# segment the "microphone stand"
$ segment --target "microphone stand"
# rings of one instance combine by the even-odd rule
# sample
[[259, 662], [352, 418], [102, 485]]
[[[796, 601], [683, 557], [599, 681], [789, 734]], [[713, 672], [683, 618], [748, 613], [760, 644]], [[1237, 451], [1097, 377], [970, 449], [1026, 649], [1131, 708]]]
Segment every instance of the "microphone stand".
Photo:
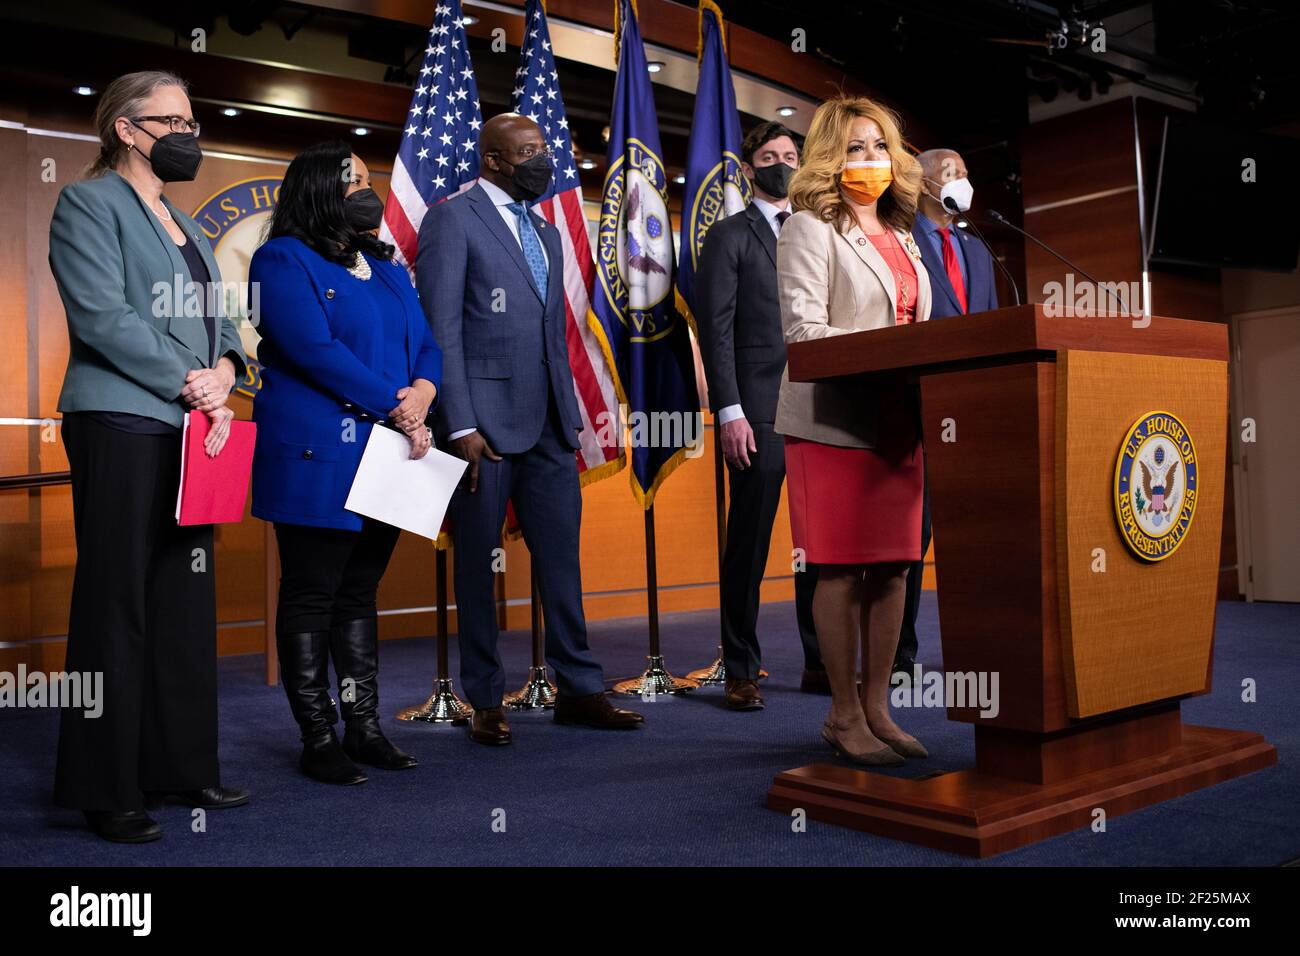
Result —
[[[1022, 304], [1017, 284], [1010, 271], [998, 257], [988, 242], [975, 225], [971, 216], [965, 216], [965, 222], [972, 232], [986, 248], [995, 264], [1001, 269], [1012, 289], [1016, 307]], [[945, 208], [955, 215], [962, 215], [954, 200], [950, 197], [944, 201]]]
[[1126, 302], [1103, 284], [1044, 242], [1009, 221], [995, 210], [988, 210], [988, 215], [995, 221], [1010, 228], [1036, 244], [1074, 271], [1082, 275], [1097, 288], [1107, 293], [1121, 307], [1123, 315], [1132, 315]]

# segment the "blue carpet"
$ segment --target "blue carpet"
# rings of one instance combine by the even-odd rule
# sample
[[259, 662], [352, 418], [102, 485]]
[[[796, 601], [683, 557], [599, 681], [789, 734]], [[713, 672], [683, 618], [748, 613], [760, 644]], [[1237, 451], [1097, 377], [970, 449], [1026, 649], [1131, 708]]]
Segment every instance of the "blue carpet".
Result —
[[[761, 805], [775, 772], [832, 757], [818, 737], [828, 699], [799, 694], [801, 660], [791, 604], [765, 605], [760, 621], [770, 679], [763, 684], [766, 711], [735, 714], [721, 708], [719, 688], [633, 705], [647, 714], [649, 726], [636, 733], [609, 733], [556, 726], [541, 713], [511, 716], [515, 745], [494, 750], [471, 744], [460, 727], [398, 724], [390, 714], [427, 696], [435, 658], [431, 638], [386, 642], [381, 646], [381, 707], [391, 739], [420, 759], [419, 769], [393, 773], [372, 770], [365, 785], [341, 788], [319, 785], [297, 774], [298, 742], [282, 689], [264, 686], [260, 655], [220, 660], [221, 756], [225, 782], [253, 790], [251, 807], [207, 815], [207, 832], [192, 833], [188, 808], [170, 806], [156, 814], [166, 831], [163, 841], [131, 848], [103, 843], [85, 829], [78, 814], [54, 808], [49, 799], [58, 716], [50, 711], [0, 710], [0, 864], [87, 865], [603, 865], [988, 865], [1175, 866], [1274, 865], [1300, 856], [1300, 775], [1295, 764], [1300, 677], [1300, 606], [1219, 604], [1213, 694], [1183, 704], [1187, 722], [1260, 731], [1279, 749], [1279, 766], [1109, 821], [1107, 833], [1075, 832], [981, 862], [820, 823], [794, 834], [788, 818]], [[908, 776], [973, 765], [972, 730], [946, 720], [942, 710], [906, 710], [899, 721], [925, 742], [934, 756], [892, 772]], [[710, 662], [716, 645], [717, 612], [666, 615], [661, 626], [668, 665], [679, 675]], [[644, 621], [628, 619], [592, 625], [591, 640], [611, 679], [637, 673], [644, 664]], [[925, 593], [921, 613], [921, 659], [927, 670], [940, 662], [934, 592]], [[513, 631], [502, 643], [512, 681], [521, 680], [527, 663], [527, 633]], [[1249, 677], [1258, 686], [1258, 703], [1241, 702], [1241, 682]]]

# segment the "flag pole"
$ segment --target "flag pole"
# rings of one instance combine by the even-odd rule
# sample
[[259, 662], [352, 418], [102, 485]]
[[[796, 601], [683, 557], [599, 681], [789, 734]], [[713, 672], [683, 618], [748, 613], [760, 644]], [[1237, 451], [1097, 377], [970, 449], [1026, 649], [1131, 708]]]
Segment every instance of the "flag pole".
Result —
[[441, 547], [435, 547], [435, 585], [437, 648], [437, 673], [432, 694], [424, 703], [404, 708], [395, 715], [398, 720], [461, 724], [470, 718], [473, 709], [456, 695], [449, 673], [449, 648], [447, 590], [447, 551]]
[[548, 677], [544, 654], [544, 635], [536, 563], [531, 563], [531, 592], [530, 596], [532, 659], [527, 680], [519, 690], [505, 696], [504, 705], [516, 710], [529, 710], [554, 707], [557, 690]]
[[[713, 428], [716, 530], [717, 543], [720, 626], [725, 612], [723, 589], [723, 566], [726, 544], [727, 521], [724, 461], [721, 446], [719, 425], [715, 415]], [[725, 684], [726, 674], [723, 646], [720, 640], [717, 651], [717, 657], [712, 665], [689, 672], [688, 677], [696, 681], [702, 686]]]
[[647, 605], [649, 644], [648, 666], [640, 676], [619, 682], [613, 687], [614, 693], [651, 699], [660, 694], [677, 694], [692, 690], [699, 686], [697, 681], [673, 676], [665, 667], [660, 644], [657, 585], [657, 572], [654, 511], [651, 505], [644, 510], [646, 554]]

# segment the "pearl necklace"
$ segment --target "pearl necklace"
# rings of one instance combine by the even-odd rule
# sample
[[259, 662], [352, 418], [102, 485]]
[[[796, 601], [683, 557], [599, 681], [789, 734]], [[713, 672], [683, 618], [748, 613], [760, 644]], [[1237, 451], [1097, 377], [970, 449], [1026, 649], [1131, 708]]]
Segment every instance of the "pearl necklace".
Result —
[[354, 264], [348, 267], [348, 271], [355, 277], [361, 280], [369, 280], [372, 275], [372, 269], [368, 261], [358, 252], [356, 255]]

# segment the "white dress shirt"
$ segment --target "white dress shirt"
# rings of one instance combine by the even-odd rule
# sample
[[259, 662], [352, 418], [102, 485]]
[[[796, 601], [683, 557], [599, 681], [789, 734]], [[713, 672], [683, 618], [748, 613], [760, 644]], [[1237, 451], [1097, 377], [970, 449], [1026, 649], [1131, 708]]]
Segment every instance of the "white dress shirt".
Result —
[[[478, 182], [491, 200], [517, 242], [520, 242], [518, 230], [519, 226], [517, 214], [508, 206], [517, 201], [502, 189], [484, 178], [480, 178]], [[539, 242], [542, 246], [543, 254], [549, 270], [549, 257], [539, 235]]]
[[[789, 200], [785, 200], [783, 206], [778, 206], [754, 195], [752, 200], [753, 204], [762, 214], [775, 235], [779, 235], [780, 226], [776, 218], [778, 213], [789, 210]], [[738, 403], [720, 408], [716, 415], [717, 425], [725, 425], [731, 422], [745, 417], [742, 405]]]
[[[516, 212], [508, 207], [517, 201], [498, 186], [484, 178], [480, 178], [478, 182], [494, 205], [522, 250], [522, 244], [519, 237], [519, 224]], [[447, 437], [449, 441], [454, 440], [474, 432], [476, 428], [458, 430]], [[550, 266], [549, 257], [539, 234], [538, 238], [548, 270]]]

